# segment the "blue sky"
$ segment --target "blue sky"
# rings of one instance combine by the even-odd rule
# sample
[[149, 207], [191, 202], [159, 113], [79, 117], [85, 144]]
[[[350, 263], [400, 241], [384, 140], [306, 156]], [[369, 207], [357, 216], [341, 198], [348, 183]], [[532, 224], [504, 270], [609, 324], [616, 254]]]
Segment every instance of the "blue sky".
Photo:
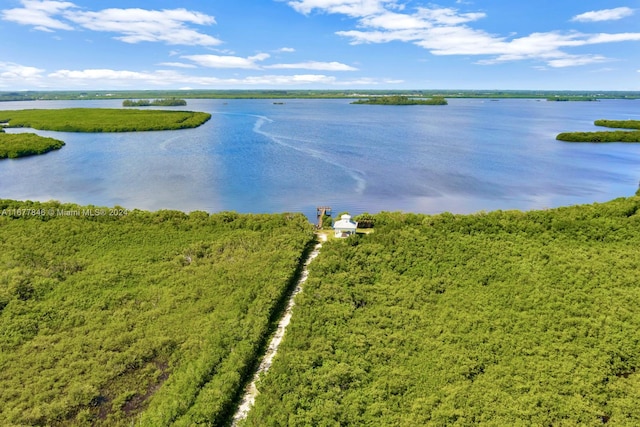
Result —
[[199, 0], [165, 1], [112, 0], [86, 1], [0, 0], [0, 91], [35, 90], [202, 89], [454, 89], [640, 90], [640, 0], [547, 0], [527, 1], [481, 0]]

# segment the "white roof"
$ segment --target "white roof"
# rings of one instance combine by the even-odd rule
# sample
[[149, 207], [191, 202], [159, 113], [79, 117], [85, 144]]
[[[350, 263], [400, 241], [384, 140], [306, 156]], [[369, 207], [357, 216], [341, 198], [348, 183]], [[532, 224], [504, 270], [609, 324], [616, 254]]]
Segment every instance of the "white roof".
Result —
[[351, 220], [351, 216], [346, 214], [343, 214], [340, 220], [336, 221], [333, 226], [334, 229], [340, 229], [355, 230], [357, 227], [357, 223]]

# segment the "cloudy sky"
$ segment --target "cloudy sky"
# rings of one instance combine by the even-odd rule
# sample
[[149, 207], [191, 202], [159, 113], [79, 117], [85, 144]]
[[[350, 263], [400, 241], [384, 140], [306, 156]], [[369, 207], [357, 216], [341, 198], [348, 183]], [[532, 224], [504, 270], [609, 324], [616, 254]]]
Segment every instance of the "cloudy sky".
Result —
[[525, 1], [485, 0], [150, 0], [53, 1], [47, 0], [0, 0], [0, 91], [28, 90], [137, 89], [510, 89], [640, 90], [640, 0], [547, 0]]

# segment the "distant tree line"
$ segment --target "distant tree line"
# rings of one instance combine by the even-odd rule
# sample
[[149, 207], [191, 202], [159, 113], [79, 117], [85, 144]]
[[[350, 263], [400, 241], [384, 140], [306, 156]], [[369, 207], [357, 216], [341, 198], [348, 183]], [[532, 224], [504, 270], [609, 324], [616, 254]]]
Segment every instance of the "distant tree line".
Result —
[[156, 106], [186, 106], [187, 104], [186, 100], [182, 99], [174, 98], [166, 98], [162, 99], [158, 99], [152, 100], [146, 99], [142, 99], [135, 101], [128, 99], [122, 102], [123, 107], [133, 107]]
[[356, 91], [334, 90], [150, 90], [128, 91], [50, 91], [0, 92], [0, 101], [53, 100], [117, 99], [127, 99], [164, 98], [173, 97], [189, 99], [265, 99], [286, 98], [291, 99], [338, 98], [353, 98], [359, 96], [377, 96], [400, 95], [415, 97], [443, 96], [449, 98], [508, 98], [531, 99], [544, 99], [552, 97], [596, 97], [600, 99], [640, 99], [640, 91], [586, 91], [582, 92], [570, 91], [560, 91], [516, 90], [512, 91], [460, 90], [360, 90]]
[[599, 100], [595, 97], [591, 96], [553, 96], [555, 97], [551, 97], [547, 98], [547, 101], [557, 101], [561, 102], [572, 101], [586, 101], [588, 102], [597, 101]]

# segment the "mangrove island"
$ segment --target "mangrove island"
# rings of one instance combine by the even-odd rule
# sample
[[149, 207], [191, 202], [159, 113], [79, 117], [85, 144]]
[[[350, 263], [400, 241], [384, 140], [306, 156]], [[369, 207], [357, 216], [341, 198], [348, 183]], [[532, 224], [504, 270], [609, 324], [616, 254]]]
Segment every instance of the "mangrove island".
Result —
[[186, 111], [136, 110], [92, 108], [68, 108], [66, 109], [48, 109], [14, 110], [0, 111], [0, 123], [7, 123], [7, 127], [28, 127], [40, 130], [45, 130], [69, 132], [121, 132], [144, 131], [173, 130], [199, 127], [211, 118], [210, 113]]
[[383, 96], [373, 97], [366, 99], [361, 99], [350, 103], [353, 104], [359, 104], [382, 105], [447, 105], [448, 103], [444, 97], [433, 97], [429, 99], [412, 98], [405, 96], [394, 95], [392, 96]]
[[123, 107], [134, 107], [157, 106], [186, 106], [187, 104], [186, 100], [182, 99], [174, 98], [167, 98], [163, 99], [158, 99], [152, 100], [146, 99], [142, 99], [135, 101], [127, 99], [122, 102]]
[[43, 154], [53, 150], [59, 149], [66, 144], [54, 138], [44, 137], [31, 133], [8, 134], [0, 129], [0, 159], [25, 157], [32, 155]]
[[612, 131], [582, 132], [571, 132], [561, 133], [557, 135], [556, 139], [561, 141], [570, 142], [596, 142], [600, 143], [607, 142], [640, 142], [640, 120], [609, 120], [601, 119], [595, 121], [593, 125], [611, 128], [626, 129], [636, 129], [631, 131], [624, 131], [620, 130]]

